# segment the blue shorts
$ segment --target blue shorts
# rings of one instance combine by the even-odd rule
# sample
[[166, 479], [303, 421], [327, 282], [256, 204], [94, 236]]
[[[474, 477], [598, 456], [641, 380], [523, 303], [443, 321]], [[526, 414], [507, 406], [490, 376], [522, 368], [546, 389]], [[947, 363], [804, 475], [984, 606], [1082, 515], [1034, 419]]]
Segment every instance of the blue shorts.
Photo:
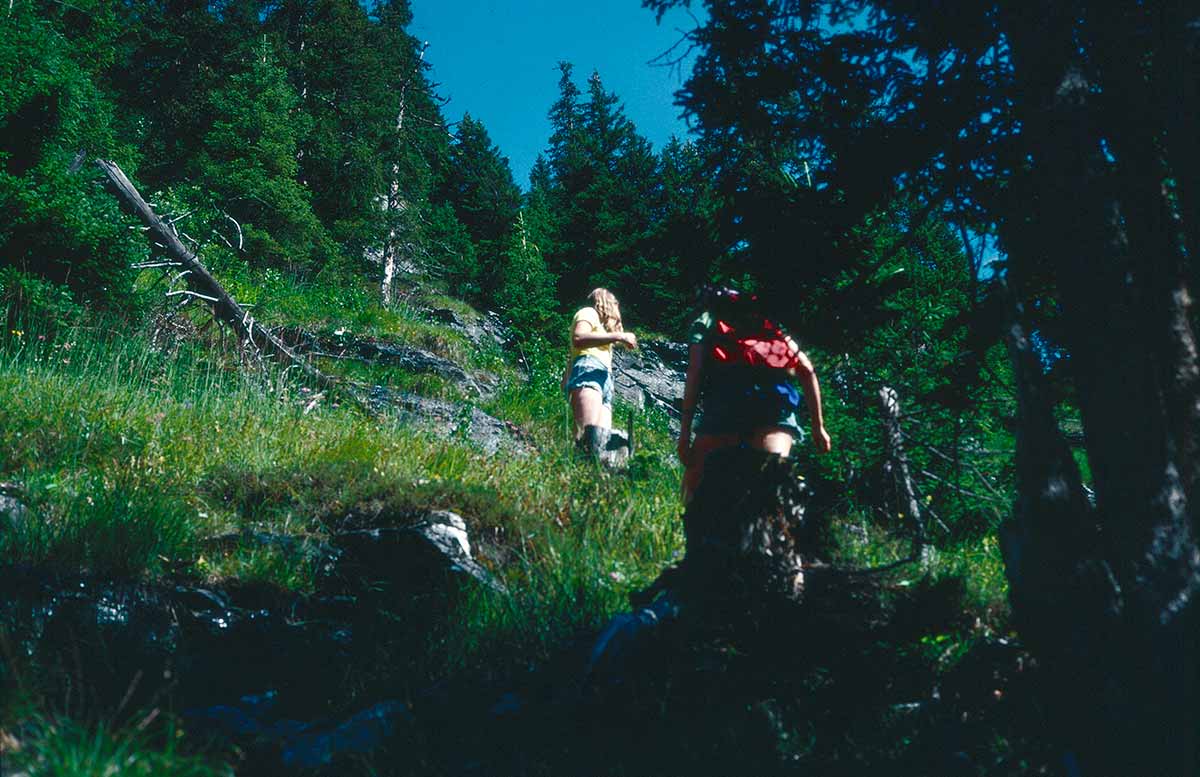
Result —
[[758, 428], [773, 427], [787, 431], [798, 441], [805, 437], [798, 416], [801, 394], [790, 382], [763, 380], [713, 380], [703, 388], [701, 410], [696, 426], [697, 434], [744, 434]]
[[613, 399], [613, 382], [610, 369], [593, 356], [583, 355], [576, 358], [571, 367], [565, 390], [568, 395], [574, 390], [584, 388], [593, 388], [601, 393], [603, 406], [611, 407]]

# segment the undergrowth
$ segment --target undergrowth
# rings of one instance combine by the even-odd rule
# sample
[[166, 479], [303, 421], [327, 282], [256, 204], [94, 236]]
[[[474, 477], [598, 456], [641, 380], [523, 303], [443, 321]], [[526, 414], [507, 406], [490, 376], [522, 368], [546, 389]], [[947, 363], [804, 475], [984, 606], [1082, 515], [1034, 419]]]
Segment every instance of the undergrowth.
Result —
[[[299, 547], [326, 541], [341, 520], [359, 511], [397, 522], [428, 509], [450, 509], [465, 517], [474, 540], [493, 547], [492, 570], [508, 588], [505, 594], [480, 587], [466, 591], [446, 627], [427, 636], [426, 655], [412, 669], [411, 689], [461, 670], [501, 672], [547, 659], [580, 634], [593, 632], [682, 552], [678, 470], [666, 417], [617, 407], [618, 425], [632, 417], [638, 451], [628, 474], [607, 474], [571, 455], [568, 409], [558, 388], [563, 356], [554, 346], [529, 342], [521, 347], [519, 369], [505, 365], [499, 348], [474, 349], [462, 335], [430, 320], [416, 303], [383, 311], [360, 290], [329, 296], [267, 280], [255, 299], [271, 305], [263, 320], [320, 331], [414, 343], [474, 370], [491, 370], [500, 382], [488, 398], [464, 396], [440, 380], [368, 365], [328, 363], [327, 369], [356, 381], [469, 402], [518, 426], [536, 450], [528, 456], [487, 456], [464, 441], [447, 440], [366, 412], [351, 401], [328, 397], [284, 371], [214, 347], [211, 335], [161, 349], [114, 321], [39, 334], [34, 328], [8, 332], [0, 342], [0, 482], [28, 508], [0, 537], [0, 551], [8, 563], [36, 565], [71, 574], [218, 585], [255, 583], [300, 593], [312, 592], [317, 571], [310, 557], [273, 547], [213, 544], [210, 540], [245, 530], [295, 538]], [[31, 765], [86, 758], [97, 764], [129, 762], [111, 774], [210, 774], [204, 766], [104, 728], [43, 725], [27, 753]], [[903, 570], [902, 586], [962, 580], [961, 607], [994, 626], [1003, 623], [1004, 575], [993, 536], [940, 548], [927, 567]], [[854, 514], [831, 516], [830, 549], [842, 563], [866, 567], [904, 556], [904, 541]], [[942, 656], [958, 655], [969, 636], [957, 632], [923, 647]], [[420, 304], [445, 306], [464, 319], [474, 311], [430, 294]], [[257, 287], [244, 279], [243, 298]], [[173, 759], [170, 771], [155, 758]]]
[[234, 774], [231, 766], [185, 752], [182, 730], [169, 726], [152, 738], [135, 726], [116, 731], [103, 722], [90, 726], [66, 719], [57, 719], [35, 715], [25, 721], [21, 731], [22, 738], [16, 747], [16, 740], [0, 744], [1, 749], [7, 743], [9, 752], [0, 749], [1, 765], [5, 774], [24, 774], [33, 777], [82, 777], [96, 775], [107, 777], [226, 777]]

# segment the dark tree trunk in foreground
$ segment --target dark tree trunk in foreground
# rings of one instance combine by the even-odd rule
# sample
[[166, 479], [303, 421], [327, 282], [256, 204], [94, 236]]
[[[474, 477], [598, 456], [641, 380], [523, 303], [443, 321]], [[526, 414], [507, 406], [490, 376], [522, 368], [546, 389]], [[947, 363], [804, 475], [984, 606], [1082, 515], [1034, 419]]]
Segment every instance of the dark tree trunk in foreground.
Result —
[[771, 620], [801, 604], [805, 590], [805, 564], [812, 560], [812, 521], [807, 515], [810, 489], [789, 460], [752, 450], [729, 448], [710, 453], [705, 476], [683, 516], [686, 550], [685, 559], [664, 571], [650, 587], [630, 597], [635, 607], [645, 606], [664, 590], [693, 614], [705, 611], [704, 620], [719, 621], [733, 611], [754, 620]]
[[[1019, 629], [1052, 678], [1051, 714], [1085, 774], [1194, 774], [1197, 763], [1196, 637], [1200, 563], [1194, 532], [1193, 484], [1199, 475], [1194, 450], [1198, 383], [1195, 338], [1188, 310], [1188, 285], [1164, 189], [1165, 167], [1153, 146], [1162, 126], [1133, 89], [1149, 87], [1135, 60], [1089, 68], [1078, 56], [1079, 7], [1067, 4], [1048, 13], [1043, 5], [1014, 12], [1008, 20], [1015, 71], [1021, 75], [1023, 147], [1031, 151], [1013, 196], [1026, 198], [1002, 227], [1018, 299], [1037, 281], [1057, 289], [1072, 380], [1077, 391], [1096, 496], [1094, 506], [1085, 498], [1078, 468], [1060, 435], [1044, 385], [1042, 355], [1023, 328], [1020, 307], [1014, 302], [1009, 338], [1019, 392], [1018, 499], [1005, 543], [1014, 612]], [[1089, 32], [1103, 35], [1096, 20]]]

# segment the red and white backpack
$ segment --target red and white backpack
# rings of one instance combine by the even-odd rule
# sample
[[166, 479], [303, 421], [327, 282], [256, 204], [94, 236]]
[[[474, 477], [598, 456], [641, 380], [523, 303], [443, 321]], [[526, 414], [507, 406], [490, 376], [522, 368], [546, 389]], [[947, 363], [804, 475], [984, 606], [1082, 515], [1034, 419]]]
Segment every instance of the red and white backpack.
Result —
[[728, 367], [744, 367], [787, 370], [795, 369], [799, 364], [799, 348], [774, 321], [762, 314], [756, 296], [744, 294], [732, 289], [722, 288], [710, 292], [708, 307], [714, 319], [713, 328], [707, 339], [706, 356], [713, 364]]

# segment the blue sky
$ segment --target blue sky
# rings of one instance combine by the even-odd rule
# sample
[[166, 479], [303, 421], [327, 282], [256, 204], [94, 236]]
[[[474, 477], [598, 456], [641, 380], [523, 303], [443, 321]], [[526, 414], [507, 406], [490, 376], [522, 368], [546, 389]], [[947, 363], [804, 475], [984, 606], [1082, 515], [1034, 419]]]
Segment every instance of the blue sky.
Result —
[[597, 69], [607, 89], [622, 98], [628, 116], [657, 149], [674, 134], [683, 135], [688, 131], [672, 98], [685, 77], [677, 70], [649, 65], [649, 60], [671, 47], [680, 37], [679, 29], [694, 26], [687, 12], [672, 12], [658, 26], [653, 13], [642, 8], [639, 0], [410, 0], [415, 18], [409, 32], [430, 44], [426, 56], [440, 94], [452, 100], [443, 109], [449, 121], [458, 121], [465, 111], [485, 124], [493, 140], [510, 160], [517, 183], [527, 189], [529, 170], [550, 136], [547, 112], [557, 95], [557, 62], [565, 60], [575, 64], [576, 85], [585, 90], [587, 76]]

